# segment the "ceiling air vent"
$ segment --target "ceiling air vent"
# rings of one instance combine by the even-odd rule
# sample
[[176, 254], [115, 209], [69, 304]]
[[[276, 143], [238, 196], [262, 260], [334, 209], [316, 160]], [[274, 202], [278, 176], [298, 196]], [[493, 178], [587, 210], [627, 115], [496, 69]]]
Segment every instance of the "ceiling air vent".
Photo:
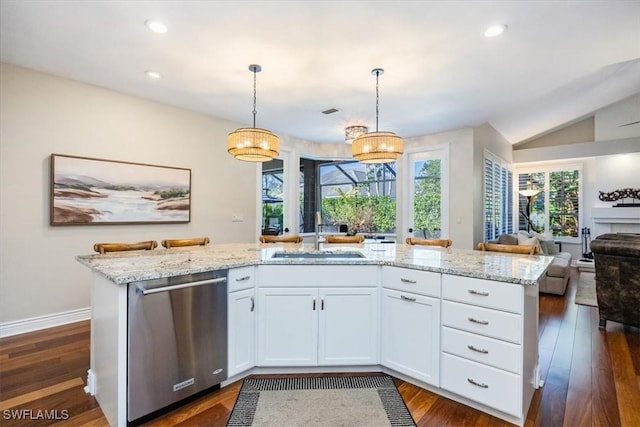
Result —
[[327, 115], [335, 113], [339, 111], [340, 110], [333, 108], [331, 108], [321, 112], [326, 115]]

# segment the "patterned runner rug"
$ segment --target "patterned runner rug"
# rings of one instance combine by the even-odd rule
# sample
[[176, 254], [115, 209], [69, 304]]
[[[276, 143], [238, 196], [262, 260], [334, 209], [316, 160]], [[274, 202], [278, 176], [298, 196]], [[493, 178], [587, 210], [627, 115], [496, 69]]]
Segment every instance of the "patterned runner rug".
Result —
[[276, 378], [249, 378], [244, 380], [243, 385], [227, 425], [233, 427], [241, 426], [282, 427], [315, 427], [346, 426], [350, 427], [399, 426], [416, 426], [391, 377], [384, 375], [379, 376], [343, 377], [298, 377]]
[[597, 300], [595, 278], [595, 274], [587, 272], [581, 272], [579, 279], [578, 287], [576, 292], [575, 301], [576, 304], [592, 306], [597, 308]]

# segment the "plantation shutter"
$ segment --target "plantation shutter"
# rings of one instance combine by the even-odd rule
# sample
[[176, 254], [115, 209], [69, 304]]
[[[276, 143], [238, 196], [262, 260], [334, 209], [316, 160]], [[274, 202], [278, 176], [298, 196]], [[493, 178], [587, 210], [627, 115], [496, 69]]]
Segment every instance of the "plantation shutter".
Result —
[[485, 241], [497, 238], [500, 234], [509, 233], [513, 230], [513, 172], [507, 168], [505, 162], [485, 151], [484, 172], [484, 193]]

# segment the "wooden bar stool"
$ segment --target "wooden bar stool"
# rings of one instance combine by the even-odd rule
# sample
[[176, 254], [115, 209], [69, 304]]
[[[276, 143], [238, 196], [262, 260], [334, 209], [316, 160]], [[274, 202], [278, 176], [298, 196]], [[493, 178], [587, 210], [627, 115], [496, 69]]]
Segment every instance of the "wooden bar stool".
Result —
[[493, 243], [484, 243], [482, 242], [478, 244], [478, 249], [484, 251], [501, 252], [505, 253], [520, 254], [534, 255], [537, 251], [537, 247], [529, 245], [509, 245]]
[[157, 247], [157, 243], [154, 239], [150, 241], [145, 241], [134, 243], [96, 243], [93, 247], [94, 251], [104, 255], [107, 252], [129, 251], [138, 250], [152, 250]]
[[204, 246], [210, 243], [210, 239], [207, 237], [197, 237], [199, 238], [176, 239], [170, 239], [162, 240], [161, 245], [168, 249], [174, 247], [197, 246]]
[[326, 243], [363, 243], [366, 238], [362, 235], [349, 236], [343, 235], [331, 235], [326, 237]]
[[440, 246], [444, 248], [448, 248], [452, 245], [452, 241], [447, 239], [426, 239], [422, 238], [408, 237], [405, 242], [410, 245]]
[[280, 236], [264, 235], [259, 236], [259, 241], [262, 243], [300, 243], [303, 241], [303, 237], [299, 235], [284, 235]]

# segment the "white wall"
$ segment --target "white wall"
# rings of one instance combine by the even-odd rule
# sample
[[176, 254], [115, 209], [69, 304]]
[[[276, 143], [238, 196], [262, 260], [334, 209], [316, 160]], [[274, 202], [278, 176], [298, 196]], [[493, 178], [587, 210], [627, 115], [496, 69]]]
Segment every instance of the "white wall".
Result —
[[[449, 235], [444, 237], [451, 239], [454, 247], [459, 248], [471, 249], [473, 245], [473, 236], [474, 218], [483, 214], [475, 212], [470, 203], [474, 196], [475, 186], [473, 171], [473, 129], [467, 128], [453, 131], [410, 138], [405, 139], [405, 152], [439, 146], [449, 146]], [[398, 183], [398, 194], [404, 194], [406, 184], [405, 180], [406, 171], [398, 171], [398, 177], [403, 181]], [[399, 222], [398, 227], [406, 232], [407, 225]]]
[[466, 209], [469, 209], [469, 203], [472, 201], [473, 210], [472, 210], [474, 222], [473, 227], [473, 249], [475, 249], [477, 243], [484, 241], [484, 190], [483, 186], [484, 172], [484, 151], [487, 150], [502, 159], [508, 163], [512, 163], [512, 158], [513, 154], [512, 146], [504, 137], [489, 124], [484, 124], [474, 129], [473, 140], [473, 192], [470, 197], [466, 202]]
[[593, 161], [593, 176], [589, 183], [590, 187], [585, 187], [586, 193], [585, 204], [589, 207], [602, 206], [611, 207], [613, 202], [604, 202], [599, 200], [599, 191], [608, 192], [623, 188], [640, 188], [640, 152], [630, 153], [607, 156], [596, 157]]
[[[256, 164], [236, 161], [226, 151], [226, 135], [240, 125], [87, 85], [0, 63], [0, 323], [89, 307], [89, 270], [74, 260], [76, 255], [91, 253], [93, 243], [103, 241], [126, 241], [203, 236], [209, 236], [213, 243], [256, 241]], [[192, 210], [190, 223], [173, 225], [77, 226], [49, 227], [49, 156], [54, 153], [190, 168], [192, 172]], [[231, 222], [231, 213], [243, 214], [245, 222]]]
[[[631, 138], [640, 135], [640, 123], [637, 123], [640, 118], [640, 94], [637, 94], [613, 105], [598, 111], [595, 114], [595, 119], [594, 132], [596, 141]], [[636, 124], [630, 125], [633, 121]]]
[[[612, 203], [602, 202], [598, 199], [599, 191], [610, 192], [616, 189], [629, 187], [640, 188], [640, 131], [640, 125], [636, 125], [620, 127], [620, 124], [638, 120], [640, 109], [640, 95], [636, 95], [596, 112], [594, 117], [595, 125], [595, 141], [557, 146], [518, 150], [513, 152], [514, 162], [518, 165], [525, 165], [529, 163], [542, 163], [562, 160], [573, 163], [581, 163], [583, 167], [583, 223], [580, 227], [586, 226], [592, 229], [592, 238], [595, 238], [595, 227], [591, 218], [591, 208], [598, 206], [612, 206]], [[582, 251], [582, 243], [563, 243], [563, 250], [571, 252], [575, 259], [580, 258]]]

